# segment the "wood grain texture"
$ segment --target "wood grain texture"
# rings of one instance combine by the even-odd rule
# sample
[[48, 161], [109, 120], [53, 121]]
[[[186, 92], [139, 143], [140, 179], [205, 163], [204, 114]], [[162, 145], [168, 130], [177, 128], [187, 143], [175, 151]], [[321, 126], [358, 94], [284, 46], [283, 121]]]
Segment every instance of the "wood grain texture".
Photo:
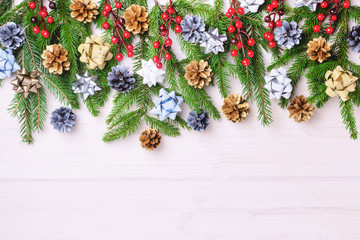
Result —
[[[256, 119], [255, 109], [246, 121], [240, 124], [234, 124], [223, 119], [212, 123], [210, 129], [202, 134], [183, 132], [182, 137], [172, 138], [164, 137], [162, 145], [157, 151], [148, 152], [139, 148], [138, 133], [126, 140], [108, 144], [102, 143], [101, 138], [106, 129], [105, 118], [111, 108], [111, 102], [107, 104], [99, 118], [90, 117], [83, 105], [82, 110], [75, 112], [78, 116], [77, 128], [70, 134], [59, 134], [48, 124], [41, 135], [36, 135], [36, 143], [31, 146], [19, 143], [17, 122], [8, 115], [7, 108], [13, 94], [8, 78], [0, 89], [1, 100], [0, 105], [0, 150], [0, 239], [9, 240], [117, 240], [121, 239], [136, 240], [235, 240], [244, 239], [263, 240], [267, 239], [316, 240], [360, 240], [360, 142], [350, 140], [342, 123], [336, 99], [332, 99], [324, 108], [317, 111], [310, 123], [298, 124], [288, 118], [288, 112], [277, 107], [277, 101], [273, 101], [274, 124], [268, 128], [262, 128]], [[216, 88], [208, 89], [218, 108], [223, 103]], [[305, 78], [295, 93], [307, 95]], [[60, 106], [49, 94], [49, 111]], [[237, 80], [233, 80], [233, 92], [241, 92], [241, 87]], [[358, 54], [350, 57], [359, 64]], [[356, 109], [357, 119], [360, 123], [360, 110]], [[266, 54], [266, 64], [270, 63], [271, 57]], [[188, 108], [184, 107], [183, 117], [188, 113]], [[360, 5], [360, 0], [353, 0], [353, 4]]]

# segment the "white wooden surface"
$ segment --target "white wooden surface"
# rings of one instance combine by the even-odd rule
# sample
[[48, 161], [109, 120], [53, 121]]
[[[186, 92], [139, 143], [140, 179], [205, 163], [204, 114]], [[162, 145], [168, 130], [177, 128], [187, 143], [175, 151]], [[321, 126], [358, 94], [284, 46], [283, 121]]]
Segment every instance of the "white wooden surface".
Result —
[[[78, 125], [71, 134], [60, 134], [47, 125], [44, 132], [36, 137], [36, 143], [31, 146], [19, 143], [18, 126], [16, 120], [12, 119], [6, 111], [13, 94], [8, 78], [0, 89], [0, 136], [0, 240], [117, 240], [121, 239], [138, 240], [208, 240], [269, 239], [314, 240], [360, 240], [360, 142], [350, 140], [341, 122], [337, 100], [333, 99], [323, 108], [318, 110], [310, 122], [303, 124], [297, 124], [288, 118], [288, 112], [276, 106], [277, 101], [273, 101], [274, 124], [269, 128], [262, 128], [256, 119], [255, 106], [249, 118], [241, 124], [233, 124], [223, 119], [212, 123], [208, 131], [200, 134], [183, 132], [182, 136], [175, 139], [164, 137], [160, 149], [151, 153], [140, 148], [138, 140], [139, 132], [126, 140], [108, 144], [102, 143], [101, 138], [106, 129], [105, 118], [111, 107], [111, 103], [107, 104], [99, 118], [92, 118], [84, 108], [78, 112]], [[216, 89], [209, 86], [208, 90], [219, 108], [223, 102]], [[307, 94], [304, 78], [297, 90], [297, 94]], [[59, 106], [58, 102], [49, 96], [49, 111]], [[241, 92], [240, 84], [234, 80], [233, 92]], [[355, 112], [360, 123], [359, 108]], [[360, 63], [355, 54], [353, 59]], [[186, 116], [188, 108], [181, 115]], [[355, 0], [355, 4], [360, 4], [360, 0]]]

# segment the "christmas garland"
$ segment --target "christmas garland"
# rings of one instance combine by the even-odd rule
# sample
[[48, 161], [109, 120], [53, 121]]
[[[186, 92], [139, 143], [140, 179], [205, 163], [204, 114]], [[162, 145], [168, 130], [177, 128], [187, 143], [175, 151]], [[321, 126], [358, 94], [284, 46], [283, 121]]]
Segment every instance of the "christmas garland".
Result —
[[[358, 135], [353, 108], [360, 106], [360, 94], [359, 85], [360, 67], [349, 59], [349, 46], [356, 52], [360, 52], [360, 27], [348, 25], [350, 21], [360, 23], [360, 7], [351, 5], [350, 1], [330, 0], [296, 0], [296, 8], [292, 9], [284, 0], [230, 0], [229, 9], [225, 12], [223, 0], [215, 0], [211, 6], [200, 0], [170, 0], [165, 6], [154, 0], [155, 6], [149, 10], [147, 0], [102, 0], [98, 3], [92, 0], [28, 0], [14, 6], [11, 0], [1, 1], [0, 16], [0, 83], [16, 71], [16, 78], [11, 81], [15, 94], [8, 111], [19, 121], [22, 140], [28, 143], [34, 142], [33, 133], [43, 129], [47, 113], [45, 87], [64, 105], [51, 113], [51, 125], [60, 132], [69, 132], [76, 123], [75, 109], [79, 109], [81, 99], [93, 116], [97, 116], [110, 97], [112, 91], [116, 92], [113, 98], [113, 107], [105, 122], [109, 127], [102, 140], [108, 142], [124, 138], [134, 133], [145, 123], [149, 128], [143, 129], [139, 137], [142, 147], [152, 150], [158, 147], [162, 134], [174, 137], [180, 135], [180, 129], [205, 131], [212, 120], [220, 119], [222, 113], [225, 118], [235, 123], [244, 121], [250, 113], [250, 104], [256, 103], [258, 119], [263, 126], [269, 126], [272, 122], [270, 99], [277, 98], [282, 109], [287, 107], [291, 117], [297, 122], [309, 121], [316, 108], [320, 108], [332, 97], [339, 97], [340, 111], [345, 125], [354, 140]], [[221, 111], [216, 108], [205, 89], [216, 86], [224, 100]], [[310, 96], [293, 96], [293, 92], [303, 75], [307, 78]], [[244, 88], [242, 94], [232, 94], [230, 79], [238, 79]], [[266, 70], [263, 56], [264, 50], [272, 53], [274, 60]], [[102, 36], [92, 36], [91, 23], [105, 32]], [[184, 103], [191, 109], [186, 119], [179, 117]], [[178, 44], [185, 58], [181, 59], [172, 50], [173, 44]], [[132, 58], [133, 66], [122, 65], [123, 58]]]

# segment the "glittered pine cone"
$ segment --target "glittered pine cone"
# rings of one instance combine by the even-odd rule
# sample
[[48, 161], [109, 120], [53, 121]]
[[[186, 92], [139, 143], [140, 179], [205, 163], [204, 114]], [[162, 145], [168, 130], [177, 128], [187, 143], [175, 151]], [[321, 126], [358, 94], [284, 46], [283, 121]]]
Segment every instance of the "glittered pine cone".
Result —
[[358, 53], [360, 52], [360, 25], [356, 25], [358, 26], [353, 26], [351, 31], [349, 31], [347, 39], [348, 44], [353, 50], [354, 51]]
[[125, 12], [124, 14], [125, 24], [126, 29], [134, 34], [142, 34], [148, 31], [149, 26], [148, 23], [149, 22], [148, 15], [149, 15], [148, 11], [145, 7], [137, 5], [131, 5], [133, 6], [128, 7]]
[[307, 98], [302, 95], [301, 96], [297, 96], [294, 98], [290, 100], [290, 104], [287, 108], [290, 114], [289, 117], [290, 118], [294, 119], [297, 123], [304, 121], [306, 122], [312, 118], [310, 117], [314, 114], [315, 110], [314, 106], [307, 101]]
[[141, 143], [142, 148], [144, 148], [150, 151], [151, 151], [157, 148], [159, 145], [161, 141], [161, 135], [159, 131], [158, 130], [149, 128], [143, 131], [140, 136], [139, 139]]
[[312, 61], [318, 61], [321, 63], [331, 56], [330, 49], [331, 51], [331, 47], [329, 43], [327, 43], [326, 39], [320, 36], [319, 38], [315, 38], [307, 44], [308, 48], [307, 53]]
[[111, 72], [108, 73], [108, 78], [107, 76], [108, 81], [108, 85], [113, 89], [119, 92], [125, 93], [130, 91], [130, 90], [134, 88], [135, 84], [135, 79], [132, 72], [130, 72], [128, 67], [124, 66], [120, 66], [118, 65], [114, 67], [113, 66]]
[[46, 50], [44, 50], [41, 56], [43, 59], [43, 63], [44, 67], [48, 69], [50, 73], [57, 74], [62, 74], [64, 70], [69, 72], [70, 66], [70, 61], [69, 63], [67, 56], [68, 52], [66, 49], [65, 50], [61, 44], [53, 44], [55, 45], [50, 45], [46, 47]]
[[230, 95], [224, 99], [224, 103], [222, 107], [222, 111], [226, 118], [231, 121], [235, 123], [237, 122], [241, 122], [249, 115], [250, 111], [250, 105], [241, 94], [232, 94]]
[[72, 4], [68, 7], [72, 10], [71, 15], [71, 17], [75, 18], [76, 20], [81, 22], [86, 23], [92, 22], [93, 19], [95, 19], [99, 12], [98, 11], [98, 7], [95, 1], [91, 0], [73, 0], [73, 4]]
[[3, 46], [7, 48], [10, 48], [14, 50], [18, 48], [22, 45], [25, 38], [24, 34], [24, 30], [20, 25], [13, 22], [8, 22], [0, 27], [0, 41]]
[[212, 70], [207, 61], [202, 60], [201, 59], [199, 63], [197, 60], [193, 60], [186, 66], [186, 70], [185, 77], [189, 84], [190, 85], [196, 88], [203, 88], [204, 86], [208, 86], [212, 79]]

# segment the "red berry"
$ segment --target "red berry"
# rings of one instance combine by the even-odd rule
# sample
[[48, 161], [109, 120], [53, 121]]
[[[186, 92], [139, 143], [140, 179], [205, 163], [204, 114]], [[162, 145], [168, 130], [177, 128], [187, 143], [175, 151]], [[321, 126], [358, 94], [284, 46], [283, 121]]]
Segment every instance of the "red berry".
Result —
[[108, 22], [104, 22], [102, 25], [103, 29], [108, 30], [110, 28], [110, 24]]
[[34, 26], [33, 28], [33, 32], [36, 34], [37, 34], [41, 31], [40, 30], [38, 26]]
[[239, 29], [243, 27], [243, 25], [241, 21], [236, 21], [235, 26], [235, 27]]
[[127, 46], [128, 51], [133, 51], [133, 45], [129, 44]]
[[54, 20], [50, 15], [47, 19], [47, 21], [50, 25], [51, 24], [55, 21]]
[[322, 14], [318, 14], [317, 18], [319, 21], [323, 21], [325, 18], [326, 17]]
[[279, 6], [279, 2], [275, 0], [271, 2], [271, 5], [273, 8], [277, 8]]
[[234, 57], [236, 57], [238, 55], [238, 51], [236, 50], [232, 50], [231, 52], [231, 56]]
[[320, 4], [321, 8], [327, 8], [328, 6], [328, 2], [324, 1]]
[[157, 68], [160, 69], [161, 69], [163, 65], [162, 64], [161, 62], [158, 62], [156, 65]]
[[270, 29], [274, 28], [274, 22], [272, 21], [268, 23], [269, 28], [272, 28]]
[[179, 25], [182, 21], [182, 17], [181, 16], [177, 16], [176, 19], [176, 21]]
[[162, 18], [165, 22], [169, 17], [169, 15], [167, 13], [164, 13], [162, 14]]
[[274, 36], [273, 34], [269, 33], [268, 40], [271, 41], [273, 40]]
[[164, 37], [168, 36], [169, 31], [168, 30], [164, 30], [166, 31], [161, 32], [161, 35]]
[[123, 33], [123, 36], [126, 38], [130, 38], [130, 33], [126, 31]]
[[231, 8], [228, 9], [228, 11], [232, 16], [235, 12], [235, 9], [231, 7]]
[[111, 5], [107, 4], [104, 6], [104, 10], [108, 12], [111, 12], [112, 10], [112, 9]]
[[242, 61], [242, 65], [245, 66], [245, 67], [250, 65], [250, 60], [248, 59], [243, 59]]
[[153, 62], [156, 63], [157, 63], [161, 60], [160, 59], [158, 56], [154, 56], [153, 58]]
[[247, 53], [247, 56], [251, 58], [254, 57], [254, 52], [251, 50], [250, 49]]
[[134, 52], [132, 51], [128, 51], [128, 57], [132, 58], [133, 56], [134, 58]]
[[226, 16], [227, 18], [231, 18], [233, 16], [228, 12], [227, 11]]
[[331, 15], [331, 21], [335, 22], [336, 20], [337, 22], [337, 16], [335, 15]]
[[167, 46], [171, 46], [172, 44], [172, 40], [170, 39], [166, 39], [165, 43]]
[[117, 44], [119, 41], [120, 40], [116, 37], [114, 35], [111, 39], [111, 41], [113, 44]]
[[50, 36], [48, 31], [46, 30], [42, 30], [42, 32], [41, 33], [44, 38], [49, 38], [49, 36]]
[[174, 14], [175, 13], [175, 9], [172, 7], [168, 7], [168, 9], [167, 10], [169, 14]]
[[277, 45], [276, 44], [274, 41], [270, 41], [269, 43], [269, 47], [272, 48], [273, 48]]
[[170, 59], [171, 61], [172, 56], [168, 53], [166, 53], [164, 57], [165, 59], [169, 61]]
[[40, 14], [40, 16], [44, 18], [48, 16], [48, 15], [47, 11], [43, 10], [41, 10], [39, 14]]
[[121, 9], [122, 7], [122, 3], [120, 2], [116, 2], [115, 6], [117, 9]]
[[119, 52], [116, 56], [116, 60], [118, 61], [122, 61], [123, 59], [123, 55], [120, 53]]
[[105, 10], [104, 9], [102, 13], [104, 17], [107, 17], [109, 14], [110, 13]]
[[320, 28], [321, 30], [320, 25], [316, 25], [313, 27], [313, 31], [316, 32], [320, 32]]
[[282, 25], [282, 21], [281, 20], [277, 20], [275, 24], [277, 28], [278, 27], [281, 27]]
[[271, 33], [267, 32], [264, 34], [264, 37], [267, 41], [269, 38], [270, 34]]
[[273, 9], [272, 5], [267, 5], [266, 10], [267, 8], [268, 13], [269, 12], [273, 11]]
[[255, 40], [250, 38], [249, 40], [248, 38], [248, 45], [251, 46], [255, 45]]
[[177, 33], [181, 33], [182, 31], [182, 27], [181, 29], [180, 25], [176, 25], [175, 28], [175, 32]]
[[153, 47], [156, 49], [157, 49], [161, 46], [160, 45], [159, 41], [157, 41], [153, 43]]
[[348, 1], [344, 1], [343, 4], [344, 9], [345, 8], [349, 8], [350, 6], [350, 2]]
[[31, 9], [35, 9], [36, 7], [36, 3], [34, 2], [30, 2], [29, 5], [30, 10]]
[[242, 42], [238, 42], [236, 46], [238, 49], [243, 48], [243, 43]]
[[326, 30], [327, 35], [328, 34], [332, 34], [333, 32], [333, 28], [332, 27], [328, 27]]
[[238, 13], [241, 15], [245, 13], [245, 12], [244, 8], [240, 7], [238, 9]]
[[229, 26], [228, 29], [229, 34], [230, 33], [234, 33], [235, 31], [235, 27], [233, 26]]

